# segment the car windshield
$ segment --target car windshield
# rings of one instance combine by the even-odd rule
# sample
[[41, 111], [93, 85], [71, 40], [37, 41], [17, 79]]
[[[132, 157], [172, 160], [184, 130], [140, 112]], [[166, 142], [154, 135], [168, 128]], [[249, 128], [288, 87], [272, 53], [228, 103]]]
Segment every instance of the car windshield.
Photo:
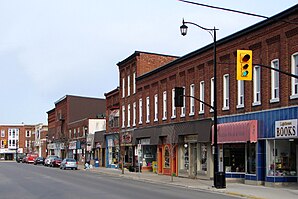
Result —
[[53, 160], [62, 161], [62, 159], [60, 158], [56, 158]]
[[76, 162], [76, 160], [74, 159], [66, 159], [67, 162]]

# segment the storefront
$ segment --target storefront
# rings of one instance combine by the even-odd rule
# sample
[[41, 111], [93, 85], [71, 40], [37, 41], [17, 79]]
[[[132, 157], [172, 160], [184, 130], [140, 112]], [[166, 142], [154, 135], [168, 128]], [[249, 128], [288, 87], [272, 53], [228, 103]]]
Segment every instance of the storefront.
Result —
[[[244, 182], [248, 184], [255, 184], [268, 186], [285, 185], [292, 183], [297, 183], [297, 166], [298, 142], [297, 129], [298, 107], [287, 107], [278, 109], [232, 116], [222, 117], [218, 118], [219, 126], [227, 123], [244, 122], [244, 121], [257, 120], [257, 142], [237, 143], [238, 146], [235, 146], [236, 143], [225, 143], [220, 153], [225, 154], [225, 169], [227, 178], [236, 178], [236, 177], [244, 179]], [[238, 171], [242, 168], [243, 160], [236, 160], [237, 155], [236, 151], [240, 151], [239, 150], [245, 153], [245, 172], [242, 174], [236, 171], [238, 167]], [[225, 150], [225, 147], [230, 148], [230, 151]], [[234, 144], [234, 148], [232, 148], [230, 144]], [[235, 161], [232, 160], [235, 156]]]
[[125, 131], [120, 133], [120, 140], [121, 146], [120, 150], [121, 155], [119, 158], [121, 163], [123, 162], [125, 168], [129, 168], [134, 165], [134, 159], [135, 161], [134, 152], [134, 148], [132, 140], [133, 131]]
[[244, 182], [247, 177], [245, 176], [250, 176], [250, 178], [256, 178], [256, 148], [258, 129], [258, 120], [249, 120], [247, 121], [232, 122], [230, 123], [218, 124], [217, 131], [218, 135], [218, 140], [217, 140], [219, 151], [219, 172], [226, 172], [226, 178], [230, 179], [237, 180]]
[[203, 120], [199, 120], [182, 123], [175, 124], [174, 128], [177, 133], [178, 137], [178, 175], [180, 176], [194, 178], [206, 178], [210, 179], [213, 173], [213, 169], [211, 149], [211, 131], [212, 121], [209, 119], [205, 119]]
[[106, 146], [105, 139], [105, 135], [106, 131], [98, 131], [100, 132], [95, 132], [94, 140], [95, 144], [95, 154], [94, 156], [95, 164], [97, 160], [98, 162], [98, 166], [100, 166], [104, 167], [105, 165], [105, 150]]
[[283, 120], [275, 121], [274, 139], [267, 139], [266, 144], [268, 153], [267, 156], [267, 169], [266, 174], [267, 172], [266, 182], [271, 183], [280, 183], [297, 182], [298, 160], [297, 156], [298, 152], [298, 142], [297, 123], [297, 119], [291, 119], [289, 120]]
[[116, 133], [110, 133], [105, 135], [106, 139], [106, 167], [109, 168], [118, 168], [119, 160], [120, 149], [119, 144], [119, 134], [118, 132]]
[[139, 160], [142, 166], [142, 171], [152, 171], [157, 172], [157, 147], [158, 141], [157, 128], [155, 127], [146, 127], [148, 128], [144, 128], [136, 129], [133, 134], [133, 142], [135, 146], [139, 145], [140, 149], [140, 153], [139, 154], [136, 146], [135, 149], [135, 162], [134, 166], [138, 166]]

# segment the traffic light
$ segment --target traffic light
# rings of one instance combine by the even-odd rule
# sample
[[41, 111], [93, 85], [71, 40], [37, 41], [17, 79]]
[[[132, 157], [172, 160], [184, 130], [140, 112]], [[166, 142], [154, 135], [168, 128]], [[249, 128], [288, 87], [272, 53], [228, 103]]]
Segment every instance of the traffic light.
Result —
[[175, 103], [175, 107], [183, 107], [184, 105], [184, 99], [183, 101], [184, 93], [184, 88], [182, 87], [175, 87], [175, 97], [174, 99]]
[[252, 79], [252, 51], [250, 50], [237, 50], [237, 80], [242, 80], [251, 81]]

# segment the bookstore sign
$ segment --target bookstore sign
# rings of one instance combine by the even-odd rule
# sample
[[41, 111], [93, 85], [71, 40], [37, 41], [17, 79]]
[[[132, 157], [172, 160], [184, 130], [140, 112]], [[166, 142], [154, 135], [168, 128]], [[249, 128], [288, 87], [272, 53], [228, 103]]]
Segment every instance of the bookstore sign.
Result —
[[275, 138], [296, 138], [298, 137], [297, 130], [297, 119], [292, 119], [294, 120], [288, 120], [276, 121], [275, 124]]

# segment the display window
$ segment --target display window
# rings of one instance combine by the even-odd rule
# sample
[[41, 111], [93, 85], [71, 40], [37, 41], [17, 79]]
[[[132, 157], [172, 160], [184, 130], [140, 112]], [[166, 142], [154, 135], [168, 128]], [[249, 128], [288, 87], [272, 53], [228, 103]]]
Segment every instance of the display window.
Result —
[[205, 143], [203, 143], [199, 146], [201, 146], [200, 155], [201, 171], [207, 171], [207, 144]]
[[285, 140], [267, 140], [267, 164], [267, 175], [270, 176], [297, 176], [297, 162], [296, 151], [298, 148], [296, 143], [294, 139], [290, 140], [289, 139]]
[[227, 172], [245, 172], [245, 144], [224, 144], [224, 163], [226, 171]]
[[155, 161], [156, 161], [157, 146], [146, 145], [142, 145], [142, 161], [143, 159], [142, 164], [144, 166], [148, 166], [148, 167], [152, 166], [152, 162]]
[[167, 146], [165, 146], [164, 155], [164, 168], [170, 168], [170, 154], [169, 147]]

